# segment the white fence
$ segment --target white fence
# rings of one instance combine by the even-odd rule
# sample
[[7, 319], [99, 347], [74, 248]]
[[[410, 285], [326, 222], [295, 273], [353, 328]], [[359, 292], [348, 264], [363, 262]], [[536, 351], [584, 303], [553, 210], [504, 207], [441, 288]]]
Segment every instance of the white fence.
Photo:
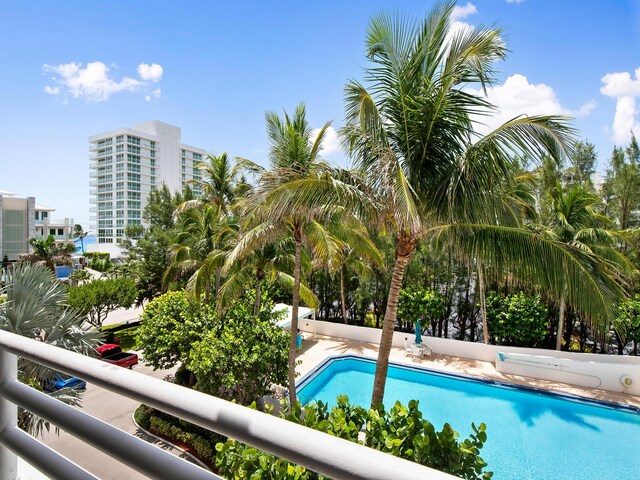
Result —
[[[515, 368], [515, 362], [497, 362], [499, 371], [583, 386], [598, 388], [610, 391], [640, 395], [640, 357], [579, 353], [540, 349], [500, 346], [434, 337], [423, 336], [423, 341], [430, 346], [435, 353], [495, 363], [497, 354], [502, 353], [531, 356], [533, 361], [537, 356], [563, 360], [560, 362], [552, 362], [559, 368], [552, 368], [541, 361], [531, 362], [531, 365], [521, 364]], [[305, 319], [300, 321], [299, 327], [302, 331], [316, 334], [348, 339], [379, 345], [381, 333], [380, 329]], [[410, 343], [413, 339], [413, 334], [394, 331], [393, 346], [404, 347], [405, 339]], [[629, 376], [632, 383], [626, 386], [622, 380]]]

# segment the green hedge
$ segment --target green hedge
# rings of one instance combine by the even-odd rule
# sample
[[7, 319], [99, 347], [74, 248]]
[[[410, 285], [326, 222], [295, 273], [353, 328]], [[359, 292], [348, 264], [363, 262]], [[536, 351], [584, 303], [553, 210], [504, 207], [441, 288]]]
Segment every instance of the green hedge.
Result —
[[226, 441], [226, 437], [214, 433], [173, 416], [144, 405], [140, 405], [134, 413], [134, 419], [140, 426], [152, 433], [188, 447], [189, 451], [202, 461], [208, 464], [213, 465], [215, 461], [215, 447], [216, 443]]

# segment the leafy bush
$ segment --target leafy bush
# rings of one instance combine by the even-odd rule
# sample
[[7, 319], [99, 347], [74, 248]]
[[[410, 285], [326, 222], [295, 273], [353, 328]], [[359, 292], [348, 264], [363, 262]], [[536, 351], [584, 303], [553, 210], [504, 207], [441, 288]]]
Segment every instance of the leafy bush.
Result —
[[110, 254], [105, 252], [86, 252], [85, 257], [89, 260], [88, 267], [95, 270], [100, 272], [104, 272], [108, 271], [112, 267], [112, 263], [110, 259]]
[[[357, 443], [467, 479], [488, 479], [492, 477], [492, 472], [483, 472], [486, 465], [479, 454], [487, 438], [484, 423], [477, 427], [472, 424], [474, 432], [468, 439], [458, 440], [458, 434], [449, 424], [445, 424], [441, 431], [437, 431], [431, 423], [422, 417], [417, 401], [411, 401], [407, 407], [397, 402], [388, 412], [382, 407], [368, 410], [350, 404], [346, 395], [337, 398], [337, 404], [330, 411], [323, 402], [306, 406], [303, 413], [301, 405], [297, 403], [290, 409], [284, 408], [281, 417], [293, 422]], [[282, 479], [311, 480], [327, 478], [305, 468], [243, 444], [232, 439], [216, 445], [216, 465], [221, 475], [236, 479], [247, 479], [278, 480]], [[366, 431], [364, 441], [359, 437], [363, 425]]]
[[272, 305], [268, 302], [264, 303], [258, 315], [254, 315], [254, 302], [250, 295], [243, 296], [221, 315], [206, 305], [191, 301], [183, 290], [167, 293], [153, 300], [145, 307], [137, 336], [137, 345], [142, 349], [145, 362], [155, 369], [167, 369], [181, 364], [176, 374], [176, 383], [191, 387], [247, 405], [268, 393], [273, 385], [285, 385], [287, 381], [288, 363], [288, 333], [274, 326], [280, 314], [272, 312]]
[[496, 344], [514, 346], [533, 347], [547, 335], [548, 324], [547, 319], [548, 309], [542, 302], [539, 295], [530, 296], [521, 291], [513, 295], [502, 296], [495, 292], [490, 292], [486, 298], [487, 310], [487, 321], [490, 334]]
[[614, 331], [615, 329], [620, 355], [624, 350], [624, 348], [631, 340], [634, 345], [634, 354], [637, 354], [637, 347], [640, 342], [640, 295], [636, 294], [635, 297], [629, 299], [625, 302], [618, 306], [618, 314], [613, 323]]
[[206, 305], [201, 305], [197, 302], [190, 301], [184, 291], [177, 291], [164, 294], [156, 298], [147, 304], [141, 317], [141, 324], [137, 333], [137, 344], [142, 349], [145, 362], [155, 369], [169, 369], [181, 362], [185, 363], [193, 346], [198, 341], [213, 327], [214, 315]]
[[149, 431], [150, 425], [151, 414], [153, 411], [153, 409], [144, 405], [140, 405], [134, 412], [134, 416], [135, 422], [143, 428]]
[[250, 295], [246, 295], [231, 306], [213, 325], [211, 330], [192, 346], [187, 366], [195, 375], [197, 380], [196, 387], [208, 393], [246, 405], [258, 400], [270, 392], [273, 385], [286, 385], [288, 378], [288, 360], [289, 334], [282, 329], [275, 326], [280, 314], [272, 311], [272, 305], [268, 302], [263, 304], [258, 315], [254, 315], [254, 302]]
[[153, 433], [169, 440], [187, 447], [189, 451], [201, 460], [208, 464], [212, 464], [214, 460], [215, 450], [215, 445], [221, 441], [225, 441], [226, 438], [173, 416], [156, 410], [141, 404], [134, 412], [134, 418], [137, 424], [143, 428]]
[[398, 318], [408, 323], [414, 323], [418, 320], [425, 322], [435, 323], [445, 312], [445, 308], [446, 304], [445, 299], [439, 292], [417, 286], [411, 286], [401, 290], [398, 303]]
[[136, 298], [136, 292], [135, 281], [128, 279], [108, 279], [104, 280], [100, 279], [78, 286], [74, 286], [69, 289], [68, 304], [69, 306], [78, 310], [88, 316], [88, 322], [92, 325], [100, 328], [106, 317], [112, 311], [119, 308], [130, 308], [133, 304]]

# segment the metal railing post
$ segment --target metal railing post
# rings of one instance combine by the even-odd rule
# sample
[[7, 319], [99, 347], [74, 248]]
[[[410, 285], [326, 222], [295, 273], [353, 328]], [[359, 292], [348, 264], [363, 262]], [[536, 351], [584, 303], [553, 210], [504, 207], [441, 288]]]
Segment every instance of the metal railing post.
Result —
[[[17, 376], [17, 356], [0, 349], [0, 390], [6, 384], [16, 380]], [[5, 446], [0, 443], [0, 479], [14, 480], [17, 479], [17, 455]], [[16, 428], [17, 424], [17, 406], [0, 395], [0, 435], [5, 432]]]

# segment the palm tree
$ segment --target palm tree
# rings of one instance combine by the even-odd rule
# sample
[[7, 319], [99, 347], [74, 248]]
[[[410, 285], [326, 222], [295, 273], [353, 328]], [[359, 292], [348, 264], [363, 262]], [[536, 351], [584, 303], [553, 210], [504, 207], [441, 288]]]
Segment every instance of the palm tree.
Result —
[[356, 272], [359, 278], [366, 278], [372, 273], [371, 266], [382, 268], [384, 263], [381, 253], [371, 239], [364, 224], [355, 216], [343, 213], [333, 222], [328, 224], [328, 230], [339, 242], [337, 256], [327, 258], [324, 262], [320, 259], [315, 263], [320, 263], [332, 275], [338, 273], [340, 281], [341, 309], [344, 323], [348, 324], [346, 308], [345, 276], [349, 270]]
[[225, 215], [229, 213], [231, 206], [250, 188], [242, 175], [246, 172], [254, 174], [263, 172], [263, 168], [247, 159], [237, 158], [233, 164], [227, 153], [225, 152], [219, 155], [207, 155], [207, 161], [198, 167], [202, 174], [203, 179], [191, 181], [194, 185], [198, 186], [204, 198], [185, 202], [178, 207], [178, 212], [191, 208], [200, 207], [207, 202], [220, 208]]
[[[367, 56], [373, 66], [364, 71], [368, 87], [352, 80], [345, 88], [347, 123], [341, 132], [358, 168], [363, 171], [384, 207], [387, 221], [395, 235], [396, 252], [375, 375], [372, 405], [380, 403], [383, 398], [398, 301], [405, 270], [420, 240], [430, 235], [448, 235], [465, 256], [491, 263], [493, 268], [508, 266], [515, 276], [531, 279], [558, 296], [562, 277], [566, 278], [573, 303], [593, 314], [609, 314], [611, 306], [605, 301], [622, 294], [617, 282], [583, 265], [593, 266], [593, 256], [518, 227], [498, 225], [497, 214], [509, 209], [500, 195], [500, 185], [508, 181], [516, 156], [539, 158], [546, 154], [559, 158], [571, 151], [572, 131], [560, 118], [545, 116], [515, 118], [482, 137], [475, 133], [473, 119], [492, 114], [493, 106], [483, 97], [469, 92], [466, 87], [475, 83], [485, 88], [494, 82], [493, 65], [506, 56], [506, 49], [498, 30], [471, 27], [455, 31], [451, 30], [451, 16], [455, 3], [436, 5], [424, 21], [412, 22], [399, 16], [379, 15], [371, 20], [367, 35]], [[572, 259], [564, 264], [571, 273], [565, 277], [561, 272], [565, 256]]]
[[[252, 250], [242, 255], [242, 261], [231, 261], [234, 263], [227, 263], [223, 272], [226, 276], [226, 281], [221, 287], [219, 297], [223, 310], [229, 305], [230, 301], [242, 294], [246, 290], [246, 285], [255, 282], [255, 301], [254, 312], [257, 316], [261, 307], [261, 297], [263, 282], [267, 281], [271, 284], [275, 284], [288, 291], [293, 289], [294, 279], [289, 272], [293, 271], [294, 261], [294, 247], [292, 239], [283, 232], [282, 238]], [[320, 303], [314, 293], [301, 280], [300, 285], [300, 297], [308, 306], [315, 307]]]
[[[568, 245], [593, 254], [602, 259], [600, 269], [605, 270], [613, 270], [612, 274], [616, 274], [618, 270], [629, 274], [633, 269], [631, 262], [613, 247], [621, 245], [626, 238], [624, 231], [617, 231], [607, 228], [612, 226], [609, 218], [596, 212], [594, 208], [598, 202], [597, 197], [583, 187], [575, 186], [565, 189], [558, 181], [548, 202], [549, 208], [546, 214], [547, 233], [553, 238]], [[559, 301], [559, 313], [556, 342], [556, 350], [561, 350], [566, 304], [565, 296], [561, 295]]]
[[335, 215], [337, 208], [316, 195], [313, 185], [327, 191], [326, 186], [332, 183], [332, 170], [320, 160], [319, 154], [330, 123], [323, 124], [315, 137], [307, 120], [305, 106], [301, 103], [290, 117], [285, 111], [283, 119], [273, 112], [266, 113], [267, 132], [270, 142], [270, 158], [272, 170], [261, 175], [257, 189], [250, 194], [243, 203], [244, 213], [249, 222], [237, 245], [227, 260], [229, 265], [261, 247], [286, 238], [292, 239], [294, 246], [291, 331], [289, 355], [289, 397], [291, 402], [296, 402], [295, 373], [297, 347], [296, 342], [301, 286], [303, 249], [307, 248], [315, 258], [326, 258], [338, 256], [340, 242], [331, 235], [322, 223], [324, 219]]
[[[100, 333], [93, 328], [85, 328], [85, 317], [78, 312], [64, 308], [67, 296], [67, 289], [63, 284], [56, 282], [53, 274], [43, 265], [33, 265], [23, 262], [15, 265], [13, 269], [5, 270], [3, 274], [7, 285], [1, 292], [7, 295], [6, 301], [0, 305], [0, 329], [31, 338], [72, 351], [87, 355], [95, 355], [94, 349], [100, 339]], [[22, 381], [41, 388], [45, 381], [52, 378], [52, 370], [20, 358], [19, 365], [19, 376]], [[49, 423], [25, 411], [19, 413], [19, 423], [21, 428], [36, 436], [49, 429]], [[77, 405], [79, 401], [79, 393], [71, 388], [49, 394], [66, 403]]]
[[30, 238], [29, 243], [32, 249], [32, 253], [24, 258], [32, 262], [42, 263], [54, 273], [56, 264], [65, 263], [70, 263], [69, 259], [75, 251], [75, 245], [71, 242], [56, 242], [53, 235], [50, 235], [45, 239]]
[[85, 251], [84, 246], [84, 238], [86, 238], [89, 234], [89, 232], [85, 232], [80, 224], [75, 224], [73, 232], [73, 237], [79, 239], [81, 243], [81, 249], [84, 256]]
[[230, 240], [236, 236], [237, 228], [232, 218], [224, 215], [221, 206], [206, 204], [200, 208], [192, 208], [183, 212], [179, 218], [177, 228], [178, 232], [175, 238], [171, 258], [171, 262], [164, 275], [163, 282], [165, 288], [180, 276], [190, 275], [187, 285], [187, 289], [195, 298], [199, 298], [204, 293], [206, 303], [209, 303], [211, 294], [211, 279], [215, 274], [215, 287], [214, 298], [217, 298], [220, 287], [221, 277], [221, 272]]

